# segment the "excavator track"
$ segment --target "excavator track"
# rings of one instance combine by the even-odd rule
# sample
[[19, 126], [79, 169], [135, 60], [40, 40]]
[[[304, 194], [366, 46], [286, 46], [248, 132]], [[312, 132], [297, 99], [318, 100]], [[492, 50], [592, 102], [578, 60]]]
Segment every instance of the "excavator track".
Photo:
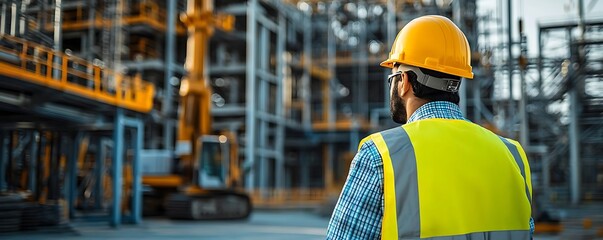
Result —
[[215, 190], [204, 193], [192, 195], [193, 194], [178, 193], [172, 194], [167, 198], [166, 209], [166, 216], [172, 219], [207, 220], [220, 219], [246, 219], [250, 215], [252, 208], [250, 198], [244, 194], [231, 191]]

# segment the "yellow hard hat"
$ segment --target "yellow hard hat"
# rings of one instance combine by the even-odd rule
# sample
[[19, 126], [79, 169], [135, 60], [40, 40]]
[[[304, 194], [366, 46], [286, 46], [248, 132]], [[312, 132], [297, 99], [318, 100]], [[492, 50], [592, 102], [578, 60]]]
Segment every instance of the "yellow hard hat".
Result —
[[445, 17], [434, 15], [430, 15], [417, 18], [408, 23], [398, 34], [394, 42], [388, 59], [379, 64], [384, 67], [393, 68], [395, 63], [405, 64], [411, 66], [420, 67], [456, 76], [472, 79], [473, 75], [471, 64], [470, 49], [468, 42], [464, 34], [452, 21]]

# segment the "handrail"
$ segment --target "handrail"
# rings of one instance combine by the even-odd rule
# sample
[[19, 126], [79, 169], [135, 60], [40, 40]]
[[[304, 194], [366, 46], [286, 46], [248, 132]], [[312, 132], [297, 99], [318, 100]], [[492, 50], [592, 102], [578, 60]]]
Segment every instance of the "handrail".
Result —
[[0, 51], [18, 58], [19, 62], [0, 61], [0, 75], [8, 76], [81, 96], [90, 99], [139, 112], [148, 112], [153, 108], [154, 85], [150, 83], [143, 81], [139, 75], [133, 77], [125, 76], [77, 57], [55, 51], [45, 46], [37, 44], [9, 35], [0, 35], [1, 42], [14, 46], [10, 48], [0, 45]]
[[[165, 9], [160, 8], [158, 4], [154, 1], [147, 0], [143, 0], [132, 6], [131, 13], [123, 16], [122, 21], [122, 25], [146, 24], [160, 31], [165, 31], [167, 28], [165, 20], [167, 16]], [[111, 19], [104, 19], [100, 12], [95, 11], [95, 16], [94, 23], [91, 24], [87, 16], [82, 11], [82, 6], [78, 6], [75, 12], [63, 12], [62, 18], [62, 24], [61, 28], [64, 30], [80, 30], [92, 27], [98, 28], [111, 26], [113, 24]], [[53, 28], [53, 15], [49, 14], [45, 28], [50, 32]], [[176, 24], [176, 33], [181, 34], [187, 33], [185, 29], [182, 25]]]
[[312, 188], [306, 189], [300, 188], [286, 189], [255, 189], [249, 192], [250, 197], [252, 198], [252, 202], [257, 205], [285, 205], [298, 204], [317, 203], [321, 203], [326, 200], [332, 192], [322, 188]]

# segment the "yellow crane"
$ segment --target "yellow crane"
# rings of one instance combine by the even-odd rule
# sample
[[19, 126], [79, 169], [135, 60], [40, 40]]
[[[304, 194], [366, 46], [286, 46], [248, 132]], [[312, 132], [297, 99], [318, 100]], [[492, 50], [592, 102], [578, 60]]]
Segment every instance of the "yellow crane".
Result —
[[232, 136], [222, 135], [209, 135], [211, 131], [210, 101], [211, 91], [207, 80], [206, 63], [209, 40], [216, 26], [225, 31], [232, 31], [234, 24], [234, 17], [229, 15], [214, 15], [212, 0], [189, 0], [187, 6], [187, 12], [180, 17], [187, 28], [188, 33], [187, 52], [185, 67], [187, 74], [181, 82], [180, 93], [180, 114], [179, 119], [176, 152], [179, 157], [179, 170], [175, 175], [161, 176], [143, 176], [143, 184], [168, 194], [164, 200], [166, 215], [172, 218], [197, 219], [230, 219], [245, 218], [251, 213], [251, 202], [248, 195], [235, 189], [241, 178], [237, 156], [237, 144]]

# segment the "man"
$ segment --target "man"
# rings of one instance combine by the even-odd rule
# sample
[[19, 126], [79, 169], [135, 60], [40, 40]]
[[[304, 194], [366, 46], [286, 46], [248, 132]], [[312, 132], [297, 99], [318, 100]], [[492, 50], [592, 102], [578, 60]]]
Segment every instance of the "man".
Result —
[[408, 23], [398, 34], [391, 50], [389, 58], [380, 65], [393, 69], [389, 77], [392, 120], [404, 125], [372, 135], [361, 141], [359, 150], [352, 163], [349, 175], [334, 211], [327, 232], [327, 239], [530, 239], [534, 224], [531, 218], [531, 190], [530, 170], [526, 156], [519, 143], [499, 136], [465, 119], [458, 106], [459, 100], [458, 91], [461, 78], [473, 79], [469, 45], [463, 33], [447, 18], [440, 16], [423, 16]]

